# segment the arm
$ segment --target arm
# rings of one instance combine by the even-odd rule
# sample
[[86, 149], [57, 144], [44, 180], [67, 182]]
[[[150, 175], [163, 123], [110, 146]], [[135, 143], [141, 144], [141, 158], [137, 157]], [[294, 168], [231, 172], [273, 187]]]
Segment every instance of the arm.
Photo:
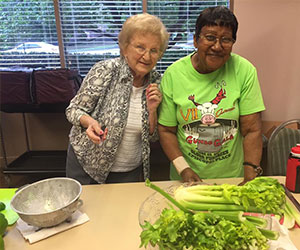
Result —
[[180, 150], [176, 134], [177, 130], [177, 127], [169, 127], [158, 124], [158, 130], [160, 139], [160, 143], [165, 153], [169, 159], [173, 164], [182, 178], [183, 182], [194, 182], [201, 181], [201, 180], [197, 174], [190, 168], [188, 164], [184, 159], [181, 150]]
[[[240, 116], [240, 123], [241, 133], [244, 138], [243, 142], [244, 158], [244, 162], [248, 162], [258, 166], [260, 166], [260, 164], [262, 153], [262, 141], [261, 120], [260, 113], [256, 113], [248, 115]], [[257, 175], [254, 168], [248, 165], [244, 165], [244, 180], [241, 184], [245, 183], [250, 180], [254, 179]]]
[[147, 106], [149, 114], [149, 132], [151, 136], [155, 131], [157, 124], [157, 109], [162, 99], [162, 96], [160, 92], [157, 84], [153, 83], [151, 85], [150, 83], [146, 90], [146, 94]]
[[106, 76], [108, 72], [104, 65], [103, 66], [104, 62], [99, 62], [94, 65], [90, 70], [84, 79], [79, 90], [72, 100], [71, 100], [69, 105], [66, 109], [66, 117], [70, 123], [76, 126], [81, 126], [80, 118], [84, 115], [89, 116], [94, 110], [96, 105], [104, 98], [105, 94], [106, 86], [109, 81]]
[[158, 130], [160, 139], [160, 143], [166, 155], [170, 161], [172, 161], [178, 157], [183, 155], [179, 147], [178, 141], [176, 135], [177, 127], [169, 127], [158, 124]]
[[149, 111], [149, 132], [151, 136], [155, 131], [156, 126], [157, 122], [157, 112], [155, 111], [150, 113]]
[[[87, 135], [94, 143], [98, 144], [106, 139], [107, 133], [107, 129], [101, 129], [101, 125], [90, 115], [93, 112], [98, 101], [104, 98], [107, 80], [101, 74], [106, 74], [105, 67], [100, 63], [96, 63], [92, 68], [84, 79], [80, 89], [72, 100], [66, 110], [66, 116], [69, 122], [76, 126], [80, 126], [86, 129], [85, 131]], [[84, 132], [84, 130], [81, 131]]]

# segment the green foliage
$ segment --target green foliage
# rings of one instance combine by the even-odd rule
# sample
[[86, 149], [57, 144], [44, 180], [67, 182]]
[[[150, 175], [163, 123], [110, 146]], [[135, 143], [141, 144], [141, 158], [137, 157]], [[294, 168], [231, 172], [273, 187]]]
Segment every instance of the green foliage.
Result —
[[282, 214], [284, 206], [286, 201], [284, 188], [281, 185], [276, 179], [268, 177], [258, 177], [248, 182], [243, 186], [241, 186], [240, 192], [240, 196], [245, 197], [248, 201], [250, 205], [253, 205], [261, 209], [263, 213], [267, 213]]
[[5, 232], [8, 225], [8, 222], [4, 215], [1, 213], [0, 214], [0, 236], [3, 236]]
[[4, 250], [4, 242], [2, 236], [0, 236], [0, 250]]
[[0, 201], [0, 211], [5, 210], [6, 206], [5, 203], [4, 203]]
[[242, 249], [254, 249], [261, 250], [268, 249], [267, 239], [250, 221], [243, 222], [236, 220], [230, 220], [218, 215], [210, 213], [202, 213], [202, 212], [194, 214], [186, 213], [180, 210], [169, 209], [165, 208], [157, 220], [152, 226], [148, 221], [142, 226], [143, 230], [140, 236], [141, 240], [141, 244], [140, 247], [150, 244], [153, 246], [157, 245], [161, 249], [165, 249], [180, 250], [184, 249], [205, 250], [229, 250], [233, 249], [237, 250]]

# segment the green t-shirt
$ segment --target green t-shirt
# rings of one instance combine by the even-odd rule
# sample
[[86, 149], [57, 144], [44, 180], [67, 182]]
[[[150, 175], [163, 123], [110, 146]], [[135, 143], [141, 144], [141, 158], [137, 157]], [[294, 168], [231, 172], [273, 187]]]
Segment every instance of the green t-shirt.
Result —
[[[184, 157], [190, 166], [202, 179], [213, 178], [222, 178], [239, 177], [243, 175], [243, 152], [242, 137], [239, 127], [239, 116], [251, 114], [261, 111], [265, 109], [255, 67], [248, 61], [240, 56], [232, 53], [230, 58], [223, 67], [209, 74], [201, 74], [194, 69], [191, 62], [191, 54], [173, 63], [164, 73], [160, 87], [163, 94], [163, 100], [160, 106], [159, 113], [159, 123], [165, 126], [178, 126], [177, 133], [177, 137], [179, 145]], [[178, 179], [180, 178], [175, 169], [171, 164], [170, 179]]]

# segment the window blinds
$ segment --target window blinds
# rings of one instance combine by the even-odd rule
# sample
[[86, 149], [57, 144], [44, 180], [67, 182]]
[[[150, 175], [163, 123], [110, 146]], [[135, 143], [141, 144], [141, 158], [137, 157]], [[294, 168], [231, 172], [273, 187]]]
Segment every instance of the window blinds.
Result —
[[95, 0], [91, 1], [77, 0], [59, 0], [60, 5], [61, 25], [66, 62], [66, 66], [78, 68], [80, 73], [84, 76], [88, 71], [92, 65], [99, 61], [119, 56], [118, 38], [118, 34], [120, 31], [123, 23], [128, 17], [142, 12], [142, 1], [129, 1], [123, 0], [105, 1]]
[[147, 0], [147, 12], [154, 15], [160, 17], [164, 24], [165, 24], [170, 35], [169, 47], [165, 53], [161, 60], [157, 65], [157, 69], [162, 73], [165, 71], [168, 66], [180, 58], [186, 56], [194, 51], [193, 39], [194, 29], [197, 17], [198, 17], [201, 11], [205, 8], [213, 6], [222, 5], [229, 7], [229, 1], [224, 1], [219, 0], [213, 1], [201, 0], [203, 1], [192, 0], [188, 0], [184, 1], [180, 0], [167, 0], [163, 1], [151, 0]]

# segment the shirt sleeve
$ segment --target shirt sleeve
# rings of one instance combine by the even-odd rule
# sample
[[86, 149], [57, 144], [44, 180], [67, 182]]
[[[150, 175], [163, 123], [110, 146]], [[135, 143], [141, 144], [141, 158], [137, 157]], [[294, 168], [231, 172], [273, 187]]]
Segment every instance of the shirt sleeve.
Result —
[[247, 115], [259, 112], [265, 110], [262, 94], [257, 74], [256, 67], [252, 66], [247, 73], [246, 79], [243, 85], [242, 86], [240, 99], [239, 101], [240, 115]]
[[162, 81], [160, 87], [163, 97], [161, 104], [159, 108], [159, 114], [158, 123], [165, 126], [177, 126], [178, 122], [177, 123], [176, 110], [176, 105], [173, 100], [173, 86], [172, 79], [168, 71], [166, 71], [162, 78]]
[[75, 97], [71, 100], [69, 105], [66, 109], [66, 116], [69, 122], [75, 125], [80, 126], [80, 117], [83, 115], [87, 115], [91, 114], [99, 100], [99, 98], [103, 98], [101, 94], [105, 92], [105, 87], [103, 83], [103, 75], [105, 75], [107, 71], [101, 61], [92, 67], [84, 79], [80, 88]]

